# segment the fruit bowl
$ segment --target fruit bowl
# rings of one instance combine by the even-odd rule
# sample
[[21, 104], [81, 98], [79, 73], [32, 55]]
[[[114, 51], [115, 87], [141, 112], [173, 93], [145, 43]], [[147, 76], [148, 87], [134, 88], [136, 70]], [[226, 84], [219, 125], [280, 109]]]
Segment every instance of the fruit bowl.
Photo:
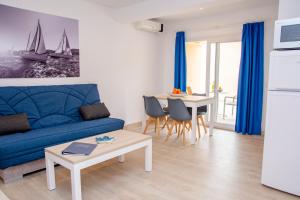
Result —
[[182, 93], [178, 94], [170, 93], [170, 96], [177, 97], [183, 97], [188, 95], [186, 93]]
[[181, 92], [181, 90], [177, 88], [173, 88], [172, 93], [170, 93], [170, 96], [177, 97], [182, 97], [186, 96], [186, 93]]

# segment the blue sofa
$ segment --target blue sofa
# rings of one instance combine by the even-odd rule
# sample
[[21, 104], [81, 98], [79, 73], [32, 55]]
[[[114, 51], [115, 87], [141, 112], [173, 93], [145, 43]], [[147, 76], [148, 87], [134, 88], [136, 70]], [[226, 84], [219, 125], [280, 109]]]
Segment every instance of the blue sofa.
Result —
[[4, 169], [36, 160], [40, 159], [44, 157], [44, 148], [55, 145], [78, 139], [120, 129], [124, 127], [124, 121], [119, 119], [111, 118], [105, 118], [88, 121], [83, 121], [80, 115], [79, 110], [80, 106], [100, 102], [100, 98], [96, 84], [80, 84], [76, 85], [39, 86], [19, 87], [0, 87], [0, 115], [10, 115], [18, 113], [27, 113], [31, 129], [30, 131], [23, 133], [18, 133], [0, 136], [0, 168], [3, 172]]

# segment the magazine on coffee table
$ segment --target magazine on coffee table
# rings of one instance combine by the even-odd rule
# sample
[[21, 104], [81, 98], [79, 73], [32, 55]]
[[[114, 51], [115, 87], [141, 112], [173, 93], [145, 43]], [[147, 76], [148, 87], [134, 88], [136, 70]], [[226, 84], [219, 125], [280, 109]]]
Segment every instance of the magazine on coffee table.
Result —
[[86, 155], [84, 156], [90, 155], [93, 150], [97, 147], [97, 144], [93, 144], [77, 142], [73, 142], [65, 149], [62, 152], [63, 155]]

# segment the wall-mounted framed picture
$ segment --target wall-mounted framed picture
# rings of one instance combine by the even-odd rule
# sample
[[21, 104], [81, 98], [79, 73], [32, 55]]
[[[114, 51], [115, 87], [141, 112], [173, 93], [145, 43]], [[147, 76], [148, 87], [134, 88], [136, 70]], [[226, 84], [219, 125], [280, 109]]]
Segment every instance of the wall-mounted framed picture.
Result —
[[80, 77], [79, 47], [79, 33], [78, 20], [69, 18], [46, 14], [8, 6], [0, 4], [0, 78], [44, 78], [67, 77]]

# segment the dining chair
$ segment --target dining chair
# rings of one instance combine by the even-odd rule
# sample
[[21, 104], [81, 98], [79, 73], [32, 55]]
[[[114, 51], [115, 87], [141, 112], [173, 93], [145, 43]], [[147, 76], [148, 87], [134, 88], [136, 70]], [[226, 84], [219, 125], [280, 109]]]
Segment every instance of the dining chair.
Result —
[[[225, 96], [224, 98], [223, 113], [223, 119], [225, 119], [226, 113], [226, 105], [232, 106], [232, 117], [234, 114], [234, 109], [237, 105], [237, 96], [235, 95], [233, 96]], [[226, 100], [228, 99], [229, 101]]]
[[146, 114], [148, 115], [148, 119], [147, 119], [145, 128], [143, 133], [146, 134], [146, 132], [150, 124], [154, 123], [155, 125], [155, 131], [158, 137], [160, 136], [160, 122], [165, 122], [163, 123], [162, 130], [166, 125], [168, 129], [168, 109], [166, 108], [162, 108], [159, 102], [156, 97], [152, 96], [143, 96], [144, 100], [144, 105]]
[[[207, 112], [207, 106], [201, 106], [197, 108], [197, 123], [199, 138], [200, 136], [200, 128], [199, 119], [201, 123], [201, 125], [202, 125], [205, 132], [206, 133], [207, 133], [207, 129], [205, 124], [204, 117], [203, 117]], [[199, 93], [192, 93], [192, 88], [188, 86], [187, 89], [187, 93], [188, 95], [201, 96], [206, 96], [206, 95], [204, 92], [203, 94]], [[188, 107], [188, 111], [189, 111], [191, 115], [192, 112], [192, 108]]]
[[169, 128], [168, 134], [165, 140], [166, 141], [168, 141], [169, 137], [172, 135], [173, 128], [178, 126], [177, 135], [177, 140], [182, 134], [182, 140], [184, 145], [185, 143], [185, 137], [186, 131], [188, 128], [188, 126], [191, 127], [191, 121], [192, 117], [184, 103], [181, 99], [174, 99], [168, 98], [169, 119], [169, 120], [173, 120], [169, 123], [171, 123], [171, 126]]

